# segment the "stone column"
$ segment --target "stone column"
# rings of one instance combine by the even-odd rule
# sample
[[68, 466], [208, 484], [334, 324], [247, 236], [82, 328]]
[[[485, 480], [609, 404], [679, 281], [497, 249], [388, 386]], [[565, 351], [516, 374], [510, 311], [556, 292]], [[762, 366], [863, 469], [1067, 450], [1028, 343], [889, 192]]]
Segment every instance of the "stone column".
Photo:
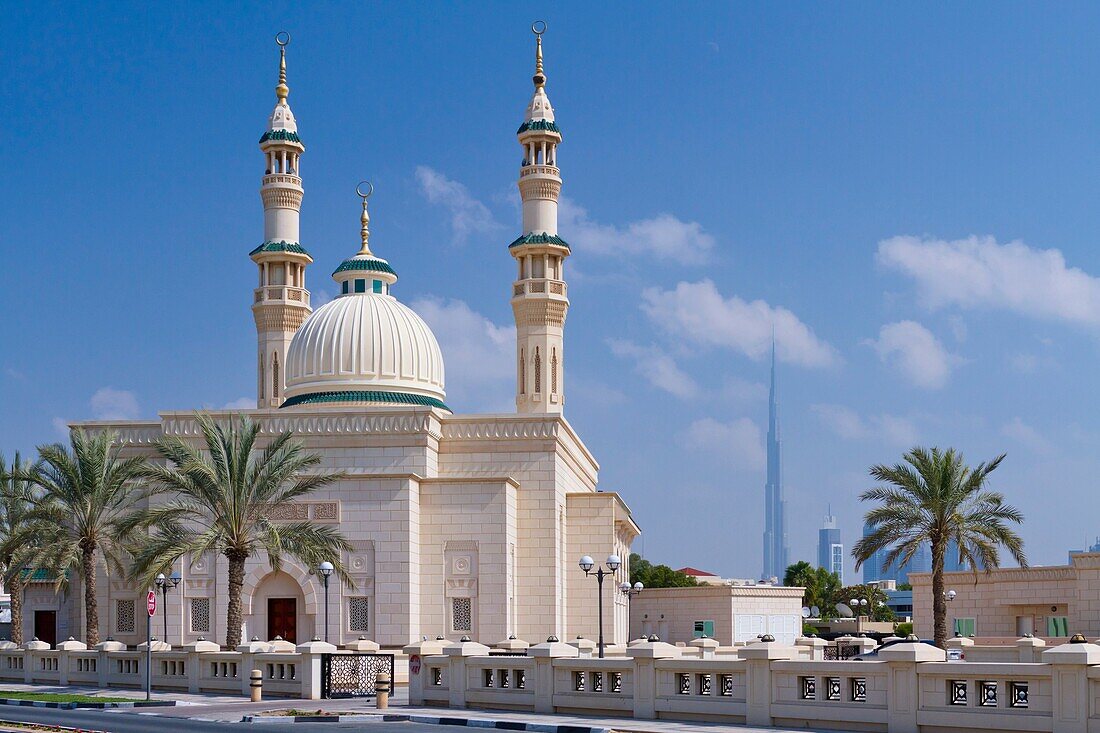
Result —
[[109, 638], [105, 641], [101, 642], [94, 647], [97, 652], [97, 661], [96, 668], [99, 687], [104, 688], [109, 687], [110, 661], [109, 652], [125, 651], [126, 647], [124, 643]]
[[201, 666], [203, 662], [201, 655], [204, 652], [215, 652], [220, 651], [220, 646], [216, 643], [201, 639], [184, 645], [183, 650], [188, 653], [186, 666], [188, 679], [188, 693], [198, 693], [200, 688]]
[[715, 655], [715, 651], [720, 645], [717, 640], [705, 636], [703, 637], [694, 639], [688, 643], [688, 646], [699, 650], [700, 659], [713, 659]]
[[239, 672], [241, 688], [241, 695], [250, 696], [250, 673], [253, 666], [253, 654], [272, 652], [271, 643], [262, 641], [255, 635], [250, 642], [239, 645], [236, 650], [241, 654]]
[[[578, 651], [578, 656], [582, 658], [590, 658], [596, 655], [597, 643], [578, 635], [576, 639], [566, 642], [571, 646], [575, 647]], [[606, 653], [606, 645], [605, 647], [605, 655]]]
[[808, 650], [809, 660], [820, 661], [824, 659], [824, 648], [829, 644], [825, 640], [817, 637], [799, 637], [795, 642], [797, 648]]
[[[430, 682], [427, 678], [426, 657], [442, 654], [445, 647], [452, 643], [441, 637], [434, 641], [423, 641], [404, 646], [402, 651], [408, 656], [410, 665], [409, 683], [409, 706], [420, 706], [424, 704], [423, 690]], [[420, 662], [419, 672], [413, 673], [414, 657]]]
[[489, 656], [489, 647], [482, 644], [470, 641], [468, 636], [461, 641], [450, 645], [444, 648], [443, 652], [449, 659], [448, 677], [449, 691], [449, 707], [461, 709], [466, 707], [466, 693], [467, 679], [465, 663], [465, 658], [469, 656]]
[[648, 641], [628, 648], [625, 655], [634, 659], [634, 683], [633, 687], [634, 701], [634, 718], [639, 719], [652, 719], [656, 718], [655, 701], [658, 693], [656, 666], [657, 660], [683, 656], [681, 648], [659, 641]]
[[527, 651], [528, 656], [535, 659], [535, 678], [534, 682], [535, 698], [535, 713], [553, 713], [554, 680], [553, 659], [558, 658], [575, 658], [580, 654], [576, 647], [558, 641], [557, 637], [552, 636], [544, 643], [535, 645], [530, 647]]
[[1075, 635], [1070, 642], [1041, 653], [1042, 662], [1051, 664], [1053, 717], [1053, 729], [1061, 733], [1087, 733], [1089, 714], [1089, 693], [1088, 666], [1100, 664], [1100, 645], [1088, 643], [1082, 635]]
[[916, 636], [911, 636], [904, 642], [881, 650], [878, 655], [880, 659], [888, 663], [887, 698], [888, 729], [889, 733], [918, 733], [917, 713], [919, 708], [918, 681], [918, 664], [922, 662], [942, 662], [946, 660], [946, 652], [932, 645], [921, 643]]
[[59, 674], [59, 686], [68, 686], [68, 679], [70, 663], [70, 652], [75, 651], [83, 651], [88, 649], [86, 644], [69, 637], [69, 639], [58, 644], [56, 648], [59, 650], [58, 668]]
[[791, 660], [797, 656], [796, 648], [779, 645], [770, 635], [765, 635], [761, 641], [745, 646], [739, 650], [739, 658], [747, 660], [746, 675], [746, 724], [772, 726], [770, 707], [772, 698], [771, 679], [771, 661], [776, 660]]
[[[297, 645], [296, 650], [300, 655], [299, 670], [299, 677], [301, 684], [301, 699], [315, 700], [321, 698], [321, 654], [335, 653], [338, 649], [330, 643], [315, 640]], [[250, 681], [251, 664], [242, 673], [242, 677], [245, 681], [246, 686]]]
[[1047, 643], [1042, 639], [1031, 636], [1027, 636], [1016, 640], [1016, 645], [1019, 655], [1019, 662], [1030, 663], [1040, 661], [1040, 656]]
[[515, 635], [511, 635], [506, 639], [493, 645], [496, 650], [511, 651], [526, 651], [530, 646], [529, 642], [517, 639]]
[[951, 650], [957, 650], [963, 660], [966, 658], [967, 650], [974, 645], [973, 639], [961, 636], [956, 636], [946, 640], [946, 647], [949, 653], [949, 659]]
[[35, 637], [21, 646], [24, 651], [24, 681], [28, 684], [32, 683], [35, 662], [34, 651], [50, 650], [51, 646]]

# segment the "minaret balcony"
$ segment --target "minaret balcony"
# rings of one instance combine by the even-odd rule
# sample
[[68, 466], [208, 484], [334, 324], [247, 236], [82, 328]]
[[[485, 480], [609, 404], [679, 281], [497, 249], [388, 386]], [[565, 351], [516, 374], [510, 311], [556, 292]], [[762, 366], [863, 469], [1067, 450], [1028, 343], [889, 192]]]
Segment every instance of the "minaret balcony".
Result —
[[513, 289], [514, 296], [526, 295], [568, 298], [568, 292], [567, 283], [559, 280], [538, 278], [534, 279], [527, 279], [514, 282]]
[[266, 303], [284, 305], [299, 305], [310, 306], [310, 292], [303, 288], [284, 286], [265, 286], [254, 290], [254, 304]]
[[265, 175], [262, 180], [262, 186], [273, 186], [277, 185], [288, 186], [292, 186], [298, 188], [302, 188], [302, 179], [298, 176], [291, 173], [275, 173]]
[[543, 164], [529, 164], [521, 167], [520, 178], [533, 175], [545, 175], [560, 178], [560, 169], [555, 166]]

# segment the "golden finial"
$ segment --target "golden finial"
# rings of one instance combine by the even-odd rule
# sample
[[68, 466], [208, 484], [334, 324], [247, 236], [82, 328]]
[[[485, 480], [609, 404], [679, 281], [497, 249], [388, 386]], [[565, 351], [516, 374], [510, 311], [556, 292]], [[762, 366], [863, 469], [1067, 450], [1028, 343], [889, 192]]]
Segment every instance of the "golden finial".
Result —
[[276, 88], [277, 98], [280, 103], [285, 103], [289, 94], [289, 88], [286, 82], [286, 71], [285, 48], [289, 43], [291, 39], [290, 34], [285, 31], [281, 31], [275, 35], [276, 42], [280, 49], [280, 64], [279, 83]]
[[540, 20], [532, 23], [531, 30], [536, 36], [537, 41], [536, 46], [536, 71], [533, 80], [536, 89], [543, 88], [546, 82], [546, 77], [544, 73], [542, 51], [541, 36], [547, 30], [547, 25], [545, 21]]
[[367, 209], [367, 203], [369, 198], [373, 192], [373, 185], [368, 181], [361, 181], [356, 187], [356, 193], [362, 198], [361, 231], [361, 248], [359, 254], [371, 254], [368, 243], [369, 241], [369, 222], [370, 220]]

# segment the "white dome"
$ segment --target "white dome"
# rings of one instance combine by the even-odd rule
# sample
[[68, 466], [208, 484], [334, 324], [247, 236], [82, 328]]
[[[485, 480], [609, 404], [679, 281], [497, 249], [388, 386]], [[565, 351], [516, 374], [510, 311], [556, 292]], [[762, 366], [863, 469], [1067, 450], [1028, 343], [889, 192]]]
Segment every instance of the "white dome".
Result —
[[340, 296], [312, 313], [294, 335], [286, 355], [286, 406], [319, 402], [363, 402], [411, 404], [439, 404], [445, 399], [443, 358], [437, 340], [425, 322], [413, 311], [388, 294], [353, 293]]

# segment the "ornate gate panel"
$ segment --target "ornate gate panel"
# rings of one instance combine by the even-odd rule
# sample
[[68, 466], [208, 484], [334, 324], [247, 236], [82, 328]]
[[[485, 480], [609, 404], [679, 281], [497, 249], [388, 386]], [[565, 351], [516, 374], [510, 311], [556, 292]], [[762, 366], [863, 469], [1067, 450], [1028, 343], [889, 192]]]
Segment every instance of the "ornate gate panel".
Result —
[[376, 674], [384, 672], [389, 673], [392, 687], [394, 676], [394, 654], [357, 653], [332, 653], [321, 655], [321, 697], [325, 699], [355, 697], [373, 697], [375, 693], [375, 684]]

